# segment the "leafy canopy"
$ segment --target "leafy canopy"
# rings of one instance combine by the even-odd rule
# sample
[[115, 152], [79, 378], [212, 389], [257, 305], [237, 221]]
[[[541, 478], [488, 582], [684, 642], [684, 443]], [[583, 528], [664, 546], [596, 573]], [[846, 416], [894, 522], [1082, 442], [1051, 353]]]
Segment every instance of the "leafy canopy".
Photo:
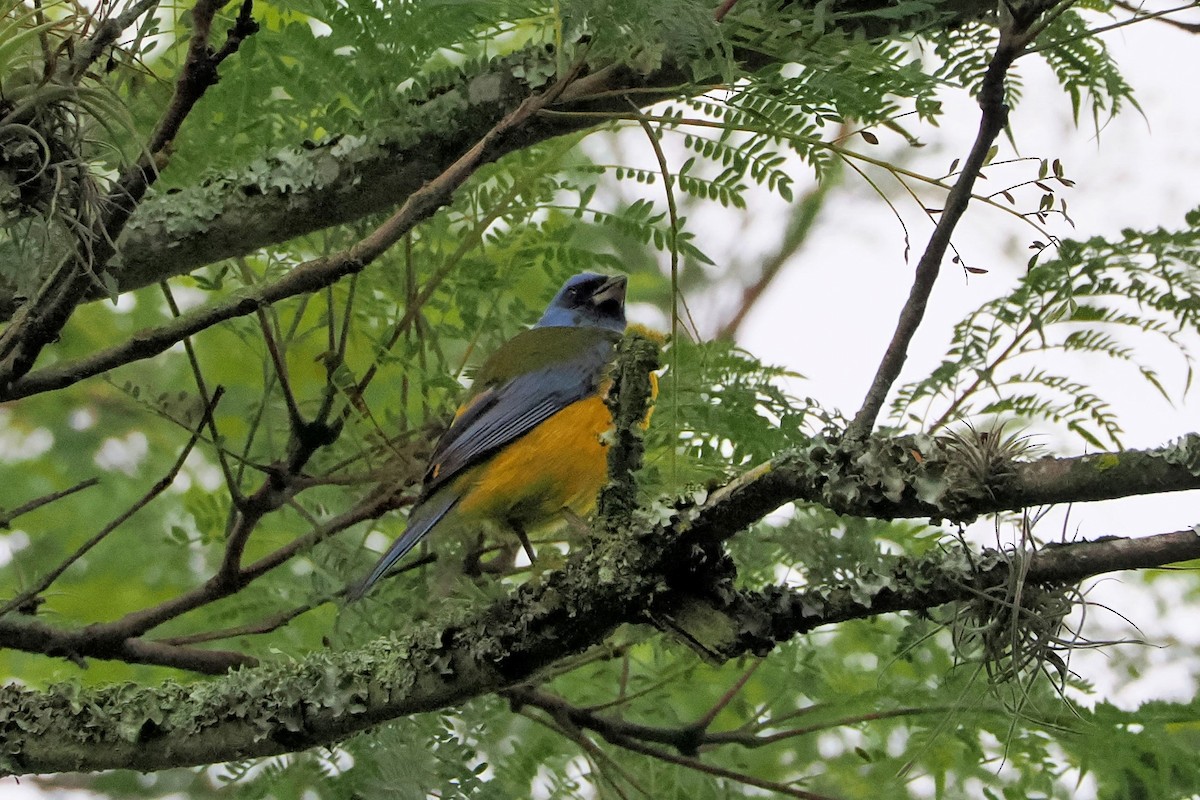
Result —
[[[865, 180], [894, 208], [907, 198], [876, 183], [884, 169], [909, 193], [945, 190], [955, 176], [925, 176], [870, 152], [874, 129], [895, 129], [912, 142], [935, 126], [976, 124], [943, 116], [944, 93], [979, 89], [998, 38], [994, 19], [963, 21], [941, 4], [907, 0], [887, 5], [739, 1], [724, 23], [698, 2], [308, 0], [252, 4], [260, 30], [246, 41], [181, 128], [151, 199], [201, 228], [215, 211], [193, 188], [251, 186], [283, 201], [328, 179], [308, 152], [324, 148], [333, 160], [424, 143], [437, 100], [462, 91], [462, 78], [502, 66], [536, 90], [577, 69], [676, 70], [679, 85], [627, 110], [595, 112], [586, 129], [521, 148], [477, 172], [446, 206], [355, 277], [212, 327], [164, 354], [2, 409], [4, 508], [99, 477], [102, 489], [87, 489], [24, 515], [6, 534], [5, 583], [15, 594], [58, 565], [171, 474], [174, 485], [68, 568], [45, 594], [39, 618], [70, 626], [118, 618], [189, 591], [220, 567], [238, 512], [234, 497], [252, 495], [286, 459], [297, 420], [334, 412], [341, 435], [308, 459], [295, 495], [258, 521], [245, 547], [247, 564], [288, 547], [382, 485], [409, 501], [432, 433], [449, 412], [473, 363], [532, 320], [565, 277], [584, 269], [628, 272], [638, 313], [657, 314], [673, 335], [640, 487], [650, 513], [671, 514], [658, 498], [702, 493], [750, 467], [844, 425], [842, 411], [787, 393], [794, 376], [722, 341], [707, 342], [676, 297], [752, 282], [715, 264], [693, 219], [717, 204], [730, 231], [770, 192], [801, 209], [800, 191], [814, 181]], [[538, 689], [631, 725], [681, 730], [703, 718], [727, 738], [693, 755], [661, 744], [640, 751], [598, 738], [536, 704], [494, 697], [392, 723], [331, 750], [144, 778], [119, 772], [94, 777], [91, 787], [112, 796], [378, 797], [726, 797], [799, 786], [811, 797], [1069, 797], [1083, 774], [1107, 797], [1173, 797], [1196, 788], [1194, 702], [1117, 710], [1049, 656], [1026, 661], [988, 620], [953, 606], [925, 615], [852, 622], [783, 644], [765, 659], [711, 665], [674, 639], [623, 628], [605, 647], [565, 659]], [[1080, 446], [1120, 446], [1121, 421], [1089, 382], [1045, 363], [1046, 353], [1079, 353], [1126, 368], [1168, 395], [1137, 343], [1162, 338], [1190, 364], [1196, 326], [1200, 210], [1178, 227], [1077, 242], [1048, 234], [1014, 289], [964, 316], [939, 367], [895, 392], [891, 420], [897, 432], [928, 433], [1006, 421], [1062, 427]], [[76, 196], [98, 197], [147, 138], [185, 61], [190, 12], [165, 7], [131, 27], [103, 69], [51, 97], [37, 76], [43, 50], [85, 33], [87, 22], [73, 6], [6, 3], [0, 37], [0, 111], [32, 110], [0, 127], [0, 284], [28, 298], [98, 210]], [[260, 580], [153, 629], [153, 637], [177, 644], [212, 641], [262, 660], [286, 660], [326, 647], [346, 650], [417, 619], [452, 620], [558, 562], [554, 545], [543, 544], [544, 563], [487, 581], [463, 573], [475, 534], [437, 540], [437, 563], [404, 572], [355, 608], [329, 602], [405, 524], [389, 513], [306, 547]], [[900, 554], [925, 556], [953, 550], [952, 528], [838, 516], [814, 504], [761, 524], [730, 542], [742, 585], [860, 583], [866, 593]], [[78, 359], [196, 307], [266, 286], [303, 263], [354, 244], [378, 221], [367, 217], [209, 265], [183, 278], [80, 307], [54, 347], [55, 360]], [[1136, 102], [1093, 29], [1116, 5], [1092, 3], [1054, 13], [1036, 41], [1075, 114], [1099, 123]], [[4, 649], [0, 671], [31, 685], [201, 678], [161, 667], [93, 660], [85, 673], [68, 661]], [[1066, 210], [1050, 188], [1027, 217], [1043, 229]], [[1067, 186], [1058, 163], [1030, 179]], [[197, 446], [175, 477], [179, 452], [193, 435]], [[1019, 61], [1007, 97], [1020, 102]]]

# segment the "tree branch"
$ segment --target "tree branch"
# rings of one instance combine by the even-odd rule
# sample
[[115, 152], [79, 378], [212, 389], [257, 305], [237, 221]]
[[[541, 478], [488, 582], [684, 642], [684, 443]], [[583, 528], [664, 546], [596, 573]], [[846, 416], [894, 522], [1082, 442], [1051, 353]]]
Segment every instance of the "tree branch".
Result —
[[[136, 638], [98, 642], [87, 628], [76, 630], [64, 630], [24, 615], [8, 615], [0, 619], [0, 647], [68, 659], [84, 667], [86, 657], [118, 661], [133, 664], [147, 664], [170, 667], [203, 674], [222, 675], [237, 667], [254, 666], [259, 662], [256, 658], [234, 651], [205, 650]], [[3, 741], [3, 722], [0, 722], [0, 741]], [[0, 718], [5, 713], [0, 709]]]
[[635, 472], [642, 467], [644, 451], [642, 436], [653, 406], [653, 394], [657, 386], [653, 373], [660, 367], [661, 342], [639, 331], [625, 335], [616, 347], [617, 359], [613, 382], [606, 398], [606, 403], [614, 421], [613, 440], [607, 455], [608, 481], [599, 493], [598, 504], [599, 528], [612, 532], [627, 525], [637, 507], [637, 487]]
[[[665, 543], [685, 530], [691, 542], [710, 545], [729, 538], [787, 502], [817, 503], [840, 513], [889, 519], [923, 517], [964, 521], [986, 513], [1064, 502], [1083, 502], [1200, 489], [1200, 435], [1193, 434], [1163, 448], [996, 464], [991, 477], [981, 480], [962, 469], [952, 448], [928, 436], [893, 439], [873, 437], [864, 442], [831, 441], [816, 437], [806, 448], [793, 450], [751, 470], [708, 495], [701, 503], [678, 504], [674, 521], [643, 532], [650, 538], [661, 536]], [[169, 620], [231, 594], [332, 535], [397, 507], [399, 500], [386, 485], [335, 518], [222, 580], [215, 578], [170, 600], [111, 622], [93, 624], [77, 634], [46, 627], [41, 636], [26, 637], [0, 626], [0, 646], [48, 654], [71, 652], [80, 657], [121, 658], [116, 643], [136, 638]], [[672, 567], [678, 572], [688, 561], [684, 559]], [[621, 537], [606, 537], [606, 548]]]
[[140, 609], [111, 622], [95, 623], [78, 630], [67, 630], [19, 615], [0, 616], [0, 647], [57, 657], [65, 657], [81, 663], [86, 658], [108, 659], [175, 667], [208, 673], [221, 673], [237, 666], [255, 663], [257, 659], [238, 653], [196, 650], [181, 646], [192, 642], [185, 637], [176, 640], [146, 641], [141, 636], [159, 625], [232, 594], [325, 539], [368, 519], [373, 519], [394, 508], [396, 503], [390, 491], [382, 490], [371, 494], [353, 507], [315, 529], [230, 575], [219, 573], [195, 588], [148, 608]]
[[[0, 687], [0, 771], [6, 774], [120, 768], [149, 770], [272, 755], [335, 742], [387, 720], [446, 707], [519, 684], [561, 658], [598, 644], [621, 623], [645, 621], [654, 607], [672, 596], [671, 577], [695, 550], [696, 534], [682, 521], [672, 528], [639, 533], [624, 541], [573, 552], [562, 570], [549, 573], [467, 618], [445, 616], [399, 638], [383, 638], [353, 652], [317, 652], [301, 660], [267, 664], [198, 684], [151, 688], [115, 686], [86, 690], [61, 686], [39, 691], [16, 685]], [[863, 599], [861, 586], [803, 592], [783, 587], [737, 594], [729, 612], [740, 624], [738, 645], [761, 652], [779, 641], [821, 625], [978, 597], [979, 592], [1008, 585], [1010, 559], [997, 557], [971, 561], [939, 558], [901, 561], [890, 584]], [[1023, 555], [1025, 580], [1068, 585], [1106, 570], [1156, 566], [1200, 557], [1200, 534], [1187, 531], [1135, 540], [1115, 539], [1062, 545]]]
[[953, 448], [932, 437], [870, 438], [863, 443], [815, 437], [809, 446], [791, 450], [743, 474], [709, 495], [700, 505], [681, 509], [700, 538], [723, 541], [785, 503], [794, 501], [815, 503], [842, 514], [890, 519], [923, 517], [967, 522], [983, 514], [1058, 503], [1083, 502], [1200, 489], [1200, 435], [1191, 434], [1161, 448], [994, 464], [989, 476], [977, 476], [965, 469]]
[[[1128, 24], [1149, 19], [1158, 19], [1163, 23], [1190, 34], [1200, 34], [1200, 23], [1192, 23], [1166, 18], [1165, 15], [1196, 8], [1194, 3], [1188, 3], [1168, 9], [1152, 12], [1146, 12], [1144, 8], [1122, 0], [1115, 0], [1114, 5], [1136, 15], [1135, 17], [1117, 24]], [[1110, 28], [1116, 26], [1106, 26]]]
[[[818, 502], [840, 512], [888, 518], [922, 516], [961, 519], [984, 513], [1063, 501], [1081, 501], [1200, 488], [1200, 435], [1190, 435], [1164, 448], [1018, 463], [995, 462], [984, 477], [961, 468], [963, 442], [921, 437], [857, 441], [816, 438], [716, 490], [700, 503], [679, 504], [669, 522], [634, 522], [634, 531], [607, 535], [572, 553], [563, 569], [546, 574], [471, 617], [439, 619], [400, 640], [380, 641], [360, 652], [312, 655], [293, 676], [293, 665], [266, 666], [249, 676], [229, 676], [208, 694], [180, 688], [140, 689], [138, 708], [153, 708], [172, 725], [135, 735], [96, 718], [100, 747], [87, 748], [82, 767], [60, 760], [82, 758], [73, 741], [88, 736], [71, 715], [54, 716], [61, 697], [12, 688], [0, 693], [0, 732], [19, 743], [9, 770], [26, 771], [125, 766], [146, 769], [278, 753], [332, 741], [386, 719], [436, 708], [518, 684], [546, 666], [601, 642], [620, 623], [669, 620], [681, 603], [697, 597], [736, 597], [734, 605], [716, 610], [734, 623], [719, 656], [770, 649], [773, 642], [821, 624], [974, 597], [1009, 580], [1009, 559], [983, 558], [984, 569], [943, 557], [927, 562], [902, 562], [887, 585], [864, 602], [861, 587], [820, 595], [845, 599], [823, 604], [784, 588], [730, 594], [731, 564], [711, 548], [789, 500]], [[77, 631], [62, 631], [32, 620], [0, 618], [0, 645], [39, 653], [181, 665], [203, 671], [246, 662], [245, 656], [194, 651], [139, 639], [151, 628], [238, 589], [332, 534], [395, 506], [394, 492], [385, 486], [347, 512], [239, 571], [232, 581], [213, 580], [154, 608]], [[1200, 535], [1188, 531], [1137, 540], [1118, 539], [1051, 547], [1022, 558], [1025, 580], [1068, 584], [1105, 571], [1150, 567], [1200, 557]], [[46, 719], [45, 727], [13, 729], [13, 719]], [[105, 716], [108, 694], [96, 693], [93, 713]], [[228, 701], [243, 712], [232, 718], [214, 712]], [[621, 360], [637, 365], [647, 355], [635, 349]], [[645, 373], [623, 363], [622, 374]]]
[[[745, 320], [761, 299], [768, 295], [768, 291], [785, 266], [790, 263], [806, 242], [814, 224], [823, 208], [829, 191], [840, 182], [841, 161], [833, 161], [830, 174], [819, 181], [793, 205], [782, 236], [779, 245], [758, 267], [757, 277], [751, 282], [743, 285], [740, 300], [730, 319], [723, 323], [715, 339], [734, 340]], [[838, 141], [849, 134], [850, 126], [844, 121], [834, 141]], [[749, 271], [748, 267], [736, 270], [740, 273]]]
[[93, 477], [84, 480], [66, 489], [35, 498], [9, 511], [0, 510], [0, 529], [8, 529], [14, 520], [25, 514], [82, 490], [95, 486], [100, 482], [99, 478]]
[[[118, 240], [121, 262], [107, 266], [121, 292], [141, 288], [225, 259], [248, 254], [321, 229], [358, 220], [393, 208], [442, 172], [469, 147], [537, 90], [513, 74], [519, 65], [526, 74], [550, 74], [557, 56], [538, 44], [493, 61], [474, 73], [434, 84], [427, 94], [396, 106], [409, 109], [371, 135], [336, 137], [315, 146], [299, 146], [264, 156], [251, 166], [166, 195], [146, 197]], [[619, 65], [600, 67], [563, 93], [561, 108], [570, 111], [628, 111], [627, 95], [643, 108], [682, 91], [704, 93], [721, 79], [698, 83], [667, 54], [661, 67], [645, 73]], [[890, 16], [867, 35], [877, 36], [903, 29], [915, 32], [937, 25], [956, 25], [993, 14], [995, 4], [976, 0], [943, 0], [936, 15], [916, 6], [908, 17]], [[595, 119], [560, 117], [538, 119], [517, 139], [500, 142], [487, 156], [490, 161], [521, 148], [594, 125]], [[849, 25], [869, 25], [871, 9], [894, 7], [884, 0], [868, 0]], [[0, 287], [0, 319], [9, 318], [17, 306], [12, 287]], [[745, 53], [748, 68], [766, 64], [762, 54]]]
[[568, 85], [572, 76], [567, 77], [541, 94], [530, 96], [501, 119], [464, 153], [439, 174], [411, 193], [400, 209], [368, 235], [347, 249], [331, 255], [304, 262], [279, 280], [184, 314], [157, 328], [140, 331], [121, 344], [74, 361], [54, 365], [23, 376], [0, 390], [0, 400], [12, 400], [65, 387], [118, 366], [157, 355], [183, 339], [225, 320], [253, 313], [271, 303], [324, 288], [370, 264], [417, 224], [451, 201], [454, 193], [479, 167], [495, 158], [498, 150], [515, 140], [526, 141], [514, 133], [538, 126], [536, 113], [556, 100]]
[[217, 67], [224, 58], [237, 50], [241, 40], [258, 29], [249, 15], [253, 0], [245, 0], [237, 24], [230, 32], [226, 47], [214, 54], [208, 46], [209, 31], [214, 16], [226, 0], [198, 0], [192, 12], [194, 28], [186, 59], [169, 106], [156, 126], [145, 151], [133, 165], [125, 169], [100, 206], [104, 210], [88, 223], [86, 232], [70, 253], [56, 266], [31, 300], [23, 306], [0, 336], [0, 388], [6, 388], [29, 371], [44, 347], [55, 340], [90, 287], [96, 286], [109, 260], [117, 251], [116, 241], [148, 189], [159, 176], [158, 159], [178, 132], [184, 120], [210, 86], [217, 82]]
[[160, 0], [141, 0], [115, 18], [109, 18], [100, 23], [90, 37], [77, 46], [67, 67], [66, 76], [71, 83], [78, 82], [96, 60], [98, 60], [106, 49], [114, 44], [123, 31], [131, 26], [142, 16], [153, 11], [158, 5]]
[[172, 485], [199, 439], [204, 426], [211, 418], [216, 406], [223, 394], [223, 388], [219, 387], [205, 407], [201, 421], [166, 474], [160, 479], [138, 500], [85, 542], [63, 561], [40, 578], [30, 587], [0, 607], [0, 618], [14, 610], [24, 608], [39, 595], [52, 585], [58, 577], [99, 543]]
[[864, 400], [848, 431], [851, 436], [864, 437], [871, 432], [891, 387], [899, 376], [907, 355], [909, 346], [921, 322], [953, 233], [969, 204], [975, 183], [988, 157], [991, 147], [1006, 124], [1008, 111], [1005, 101], [1005, 81], [1008, 70], [1024, 48], [1023, 30], [1004, 29], [982, 82], [978, 98], [982, 113], [976, 138], [963, 165], [962, 172], [948, 195], [939, 220], [917, 265], [909, 296], [901, 311], [898, 323]]
[[990, 590], [1007, 588], [1012, 573], [1019, 570], [1025, 585], [1071, 586], [1093, 576], [1118, 571], [1153, 568], [1200, 558], [1200, 533], [1191, 529], [1137, 538], [1106, 537], [1097, 540], [1048, 545], [1039, 550], [1013, 554], [987, 550], [982, 558], [953, 558], [942, 552], [927, 560], [902, 559], [892, 575], [883, 576], [884, 587], [863, 598], [861, 587], [851, 586], [805, 590], [776, 586], [759, 591], [741, 593], [726, 611], [739, 628], [730, 652], [769, 652], [775, 644], [809, 632], [818, 627], [895, 612], [930, 609], [954, 601], [972, 601]]

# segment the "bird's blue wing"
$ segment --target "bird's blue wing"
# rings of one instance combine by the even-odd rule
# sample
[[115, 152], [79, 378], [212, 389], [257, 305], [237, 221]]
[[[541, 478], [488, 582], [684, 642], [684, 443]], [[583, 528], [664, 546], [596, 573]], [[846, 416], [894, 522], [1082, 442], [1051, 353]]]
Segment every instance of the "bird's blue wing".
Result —
[[[357, 600], [449, 514], [463, 497], [456, 488], [447, 484], [471, 466], [487, 458], [566, 407], [598, 391], [619, 334], [595, 328], [546, 328], [529, 329], [508, 342], [480, 368], [470, 396], [435, 448], [421, 494], [411, 512], [406, 530], [381, 558], [368, 577], [348, 591], [348, 601]], [[513, 366], [521, 366], [519, 374], [511, 375]]]
[[[618, 336], [592, 328], [542, 328], [527, 331], [514, 338], [481, 368], [472, 394], [438, 444], [431, 459], [422, 497], [430, 496], [464, 470], [486, 458], [568, 406], [595, 393], [599, 388]], [[506, 379], [496, 376], [493, 362], [514, 357], [520, 363], [534, 365], [534, 369]]]

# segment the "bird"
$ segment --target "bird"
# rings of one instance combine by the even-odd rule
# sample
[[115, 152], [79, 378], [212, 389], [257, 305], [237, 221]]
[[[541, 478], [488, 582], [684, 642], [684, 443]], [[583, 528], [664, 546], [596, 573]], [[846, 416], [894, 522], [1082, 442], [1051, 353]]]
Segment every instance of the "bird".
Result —
[[532, 561], [534, 556], [526, 531], [561, 518], [577, 519], [591, 513], [607, 477], [607, 434], [614, 422], [604, 399], [611, 381], [607, 372], [625, 328], [626, 277], [584, 272], [567, 279], [537, 322], [505, 343], [482, 364], [467, 395], [435, 447], [424, 476], [421, 491], [410, 512], [405, 531], [380, 558], [368, 576], [348, 590], [348, 601], [358, 600], [420, 541], [441, 525], [493, 519], [514, 531]]

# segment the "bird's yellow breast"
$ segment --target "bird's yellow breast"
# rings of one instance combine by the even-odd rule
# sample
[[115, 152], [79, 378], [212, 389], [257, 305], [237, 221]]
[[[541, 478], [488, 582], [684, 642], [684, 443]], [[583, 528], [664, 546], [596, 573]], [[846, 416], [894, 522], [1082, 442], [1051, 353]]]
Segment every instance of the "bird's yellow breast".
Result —
[[569, 405], [502, 450], [486, 463], [468, 471], [455, 482], [455, 487], [463, 495], [457, 511], [464, 517], [490, 518], [517, 523], [525, 527], [536, 527], [558, 517], [564, 507], [581, 516], [591, 513], [607, 475], [607, 446], [601, 439], [612, 426], [612, 418], [602, 396], [592, 396]]

